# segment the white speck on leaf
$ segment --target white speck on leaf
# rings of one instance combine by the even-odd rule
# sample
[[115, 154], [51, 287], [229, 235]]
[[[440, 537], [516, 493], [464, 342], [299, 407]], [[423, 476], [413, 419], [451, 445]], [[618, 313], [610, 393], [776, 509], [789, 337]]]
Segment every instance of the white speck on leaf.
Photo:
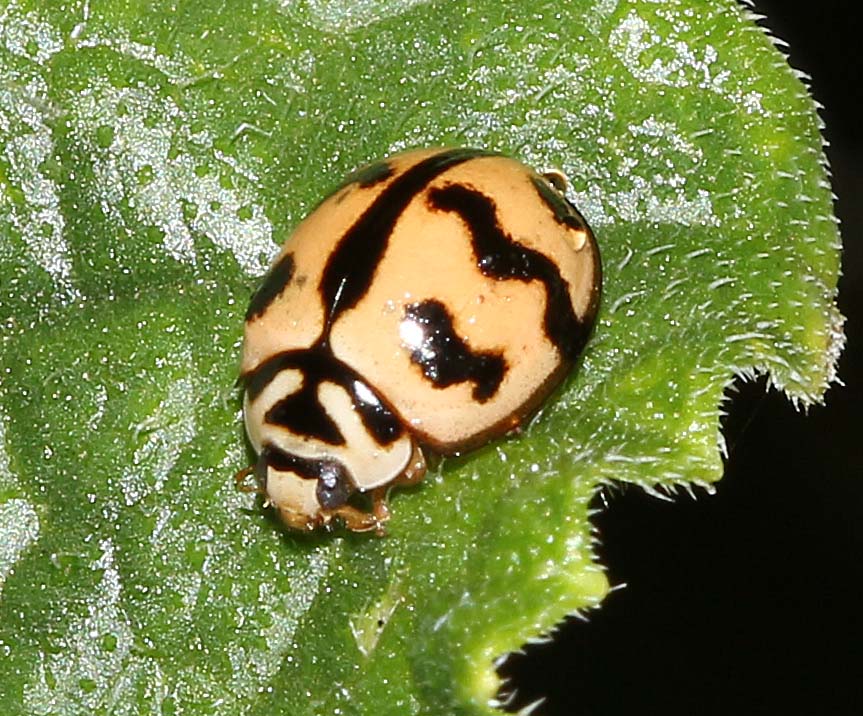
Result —
[[65, 222], [60, 209], [59, 185], [43, 171], [43, 164], [52, 158], [54, 147], [48, 120], [53, 111], [47, 99], [48, 89], [43, 78], [34, 78], [22, 85], [12, 83], [0, 85], [0, 125], [11, 135], [5, 142], [3, 150], [8, 167], [8, 179], [20, 192], [21, 202], [10, 202], [9, 222], [22, 239], [30, 258], [53, 278], [57, 285], [57, 297], [69, 301], [77, 296], [71, 281], [72, 266], [68, 244], [64, 236]]
[[6, 416], [0, 411], [0, 490], [14, 490], [17, 486], [17, 482], [11, 470], [9, 455], [7, 451], [6, 436]]
[[43, 64], [64, 47], [62, 37], [57, 29], [39, 18], [38, 14], [34, 12], [21, 12], [14, 2], [7, 6], [0, 17], [0, 43], [12, 54]]
[[7, 577], [12, 571], [16, 563], [29, 546], [35, 542], [40, 532], [40, 525], [38, 517], [32, 505], [24, 499], [13, 499], [0, 503], [0, 597], [2, 597], [3, 586]]
[[[310, 0], [306, 3], [311, 22], [319, 29], [327, 32], [338, 33], [360, 28], [372, 22], [379, 23], [383, 18], [398, 16], [415, 6], [428, 0]], [[280, 6], [295, 13], [295, 5], [287, 0], [280, 0]]]
[[[148, 495], [160, 491], [181, 453], [195, 438], [197, 431], [195, 409], [196, 403], [195, 384], [189, 377], [182, 377], [168, 384], [165, 397], [152, 414], [136, 426], [135, 432], [144, 436], [144, 443], [135, 451], [131, 466], [124, 471], [120, 479], [120, 486], [126, 506], [136, 505]], [[185, 348], [174, 360], [187, 367], [191, 375], [192, 368], [191, 349]]]
[[602, 26], [607, 20], [616, 10], [620, 0], [596, 0], [592, 9], [584, 13], [586, 29], [596, 35], [600, 35], [602, 31]]
[[[155, 226], [161, 231], [163, 248], [169, 256], [180, 262], [196, 263], [202, 246], [210, 244], [231, 252], [247, 275], [260, 275], [278, 249], [272, 238], [272, 227], [263, 210], [254, 200], [254, 191], [249, 187], [227, 188], [220, 183], [219, 170], [221, 166], [246, 179], [255, 180], [254, 173], [238, 171], [237, 160], [229, 160], [213, 147], [213, 139], [205, 130], [191, 134], [192, 119], [167, 96], [160, 96], [151, 88], [117, 88], [105, 84], [89, 87], [78, 97], [75, 132], [79, 141], [91, 147], [100, 194], [97, 198], [106, 214], [120, 225], [125, 221], [116, 208], [123, 199], [127, 200], [143, 226]], [[197, 154], [172, 152], [178, 136], [184, 137], [182, 144], [198, 149]], [[94, 139], [102, 127], [108, 128], [109, 146], [99, 149]]]
[[147, 683], [148, 698], [155, 713], [167, 694], [159, 663], [152, 659], [132, 656], [133, 634], [129, 619], [120, 607], [122, 585], [114, 554], [115, 548], [111, 539], [100, 542], [102, 554], [92, 565], [92, 569], [102, 571], [102, 578], [87, 606], [87, 615], [72, 621], [62, 642], [62, 649], [47, 655], [42, 652], [33, 681], [24, 686], [24, 704], [27, 713], [39, 716], [59, 713], [83, 716], [99, 712], [125, 716], [139, 713], [137, 695], [142, 682]]

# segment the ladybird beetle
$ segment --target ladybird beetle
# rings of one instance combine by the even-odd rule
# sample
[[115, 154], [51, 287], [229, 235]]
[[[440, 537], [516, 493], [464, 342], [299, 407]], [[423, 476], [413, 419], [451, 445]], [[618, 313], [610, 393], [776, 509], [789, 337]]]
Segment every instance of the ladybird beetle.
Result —
[[423, 450], [448, 456], [470, 450], [521, 425], [566, 376], [590, 335], [599, 302], [601, 278], [600, 258], [594, 236], [582, 216], [564, 196], [565, 182], [560, 173], [540, 174], [516, 161], [488, 151], [460, 148], [409, 151], [367, 166], [353, 173], [301, 223], [285, 243], [252, 299], [246, 314], [241, 372], [246, 430], [258, 463], [237, 475], [241, 485], [253, 470], [266, 499], [290, 528], [312, 530], [339, 518], [349, 530], [379, 532], [390, 515], [385, 501], [390, 487], [420, 482], [427, 468]]

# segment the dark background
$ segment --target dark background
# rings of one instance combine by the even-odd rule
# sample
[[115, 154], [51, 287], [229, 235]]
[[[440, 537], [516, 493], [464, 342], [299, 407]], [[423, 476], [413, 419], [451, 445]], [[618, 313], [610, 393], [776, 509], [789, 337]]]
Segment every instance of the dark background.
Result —
[[724, 429], [731, 452], [716, 495], [667, 503], [626, 487], [606, 494], [607, 507], [596, 519], [603, 543], [599, 553], [613, 583], [629, 585], [612, 593], [588, 623], [568, 620], [551, 644], [530, 648], [526, 656], [512, 657], [502, 670], [519, 691], [515, 706], [524, 706], [545, 695], [548, 701], [537, 713], [553, 716], [633, 714], [802, 715], [863, 715], [863, 379], [860, 347], [863, 336], [863, 200], [863, 61], [863, 23], [858, 18], [860, 0], [759, 0], [754, 4], [776, 36], [788, 42], [791, 65], [811, 75], [813, 95], [826, 107], [822, 110], [845, 249], [839, 303], [846, 318], [847, 345], [838, 369], [845, 386], [831, 388], [825, 404], [801, 415], [776, 391], [766, 392], [764, 381], [740, 387]]

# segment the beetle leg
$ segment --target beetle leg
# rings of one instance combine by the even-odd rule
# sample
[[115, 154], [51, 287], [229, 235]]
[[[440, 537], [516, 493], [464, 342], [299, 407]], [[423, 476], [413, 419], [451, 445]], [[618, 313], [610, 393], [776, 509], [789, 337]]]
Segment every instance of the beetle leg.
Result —
[[390, 511], [387, 502], [387, 496], [389, 489], [388, 485], [385, 487], [380, 487], [372, 491], [371, 496], [373, 506], [372, 513], [376, 521], [381, 526], [377, 529], [379, 534], [383, 534], [382, 527], [390, 518]]
[[[385, 532], [383, 524], [389, 519], [389, 514], [384, 501], [382, 508], [379, 508], [377, 490], [372, 493], [374, 508], [372, 513], [365, 512], [349, 505], [344, 505], [327, 512], [329, 516], [341, 518], [348, 529], [354, 532], [365, 532], [374, 531], [381, 537]], [[385, 499], [385, 490], [384, 495], [380, 500]]]
[[421, 482], [426, 473], [427, 467], [424, 455], [419, 447], [414, 445], [412, 454], [407, 466], [396, 480], [394, 484], [405, 485], [412, 485]]
[[250, 485], [247, 480], [248, 476], [254, 473], [256, 469], [255, 466], [250, 466], [237, 472], [234, 479], [237, 487], [241, 492], [260, 494], [264, 494], [264, 489], [259, 485]]

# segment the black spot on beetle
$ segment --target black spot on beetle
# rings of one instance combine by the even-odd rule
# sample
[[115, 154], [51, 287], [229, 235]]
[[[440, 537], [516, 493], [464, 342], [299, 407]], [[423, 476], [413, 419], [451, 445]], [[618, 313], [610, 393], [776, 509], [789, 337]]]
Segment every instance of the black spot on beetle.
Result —
[[359, 413], [364, 424], [380, 444], [385, 445], [389, 444], [401, 436], [403, 429], [401, 421], [395, 415], [378, 397], [367, 384], [358, 380], [349, 380], [346, 386], [351, 397], [353, 407]]
[[283, 359], [286, 354], [280, 354], [261, 363], [253, 370], [240, 376], [240, 381], [244, 384], [248, 400], [252, 401], [256, 400], [263, 391], [275, 377], [278, 373], [287, 368], [293, 367], [290, 362]]
[[266, 412], [264, 418], [267, 423], [283, 427], [295, 434], [321, 441], [330, 445], [344, 445], [346, 441], [338, 426], [320, 403], [317, 394], [317, 386], [306, 381], [299, 390], [277, 401]]
[[369, 188], [384, 181], [392, 176], [394, 172], [392, 165], [386, 160], [370, 164], [365, 167], [359, 169], [353, 176], [353, 182], [355, 182], [362, 188]]
[[345, 504], [356, 489], [348, 471], [342, 464], [335, 460], [326, 458], [308, 458], [285, 452], [271, 445], [265, 445], [261, 452], [259, 461], [276, 470], [284, 472], [292, 472], [303, 479], [317, 480], [316, 495], [321, 506], [327, 509], [334, 509]]
[[411, 360], [422, 369], [423, 373], [436, 388], [445, 388], [458, 383], [469, 381], [473, 383], [472, 397], [479, 402], [485, 402], [497, 392], [507, 369], [506, 362], [500, 352], [473, 352], [455, 332], [452, 317], [441, 302], [431, 299], [406, 306], [405, 319], [421, 327], [422, 339], [420, 345], [412, 346]]
[[475, 149], [452, 149], [435, 154], [410, 167], [388, 185], [342, 237], [328, 259], [320, 284], [321, 297], [328, 316], [327, 331], [340, 314], [356, 305], [369, 289], [378, 265], [385, 252], [394, 227], [408, 205], [431, 181], [448, 169], [478, 156], [488, 156], [488, 152]]
[[294, 276], [295, 268], [293, 254], [287, 253], [278, 260], [269, 270], [252, 298], [245, 317], [246, 323], [261, 316], [278, 296], [283, 292]]
[[351, 397], [352, 404], [370, 435], [382, 446], [390, 445], [404, 433], [403, 424], [390, 407], [354, 370], [333, 356], [328, 346], [320, 342], [307, 349], [288, 351], [274, 355], [240, 378], [245, 384], [248, 400], [254, 401], [281, 371], [295, 369], [303, 374], [303, 384], [300, 390], [277, 401], [265, 414], [265, 421], [287, 428], [297, 435], [320, 439], [331, 444], [343, 444], [344, 438], [317, 397], [318, 387], [325, 382], [331, 382], [343, 388]]
[[441, 188], [432, 189], [429, 194], [429, 206], [434, 209], [456, 213], [464, 222], [471, 234], [473, 251], [479, 270], [486, 276], [497, 280], [542, 281], [546, 296], [544, 319], [544, 331], [550, 342], [556, 346], [566, 360], [574, 360], [585, 345], [591, 331], [591, 322], [581, 322], [575, 314], [570, 298], [568, 282], [562, 277], [555, 263], [544, 254], [518, 243], [504, 231], [499, 222], [495, 202], [490, 198], [472, 187], [459, 184], [452, 184]]
[[388, 179], [394, 174], [394, 170], [391, 164], [385, 160], [381, 160], [361, 167], [350, 173], [333, 193], [334, 193], [353, 184], [357, 185], [361, 188], [369, 188]]
[[586, 231], [586, 223], [581, 215], [577, 210], [566, 198], [559, 188], [552, 185], [549, 179], [534, 175], [532, 178], [532, 182], [538, 194], [542, 200], [552, 211], [557, 222], [576, 230]]

